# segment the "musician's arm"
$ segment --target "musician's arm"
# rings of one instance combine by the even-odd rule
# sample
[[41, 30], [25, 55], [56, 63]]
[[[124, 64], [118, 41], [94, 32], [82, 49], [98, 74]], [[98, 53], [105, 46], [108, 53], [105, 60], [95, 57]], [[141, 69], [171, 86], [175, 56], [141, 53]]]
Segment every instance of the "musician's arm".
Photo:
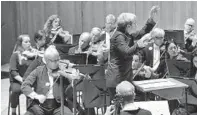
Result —
[[11, 77], [20, 82], [21, 84], [23, 80], [23, 78], [19, 75], [18, 71], [18, 67], [19, 63], [18, 54], [17, 53], [13, 53], [10, 59], [10, 77]]
[[126, 56], [131, 55], [137, 52], [138, 50], [139, 49], [140, 49], [137, 44], [135, 44], [131, 47], [129, 47], [124, 39], [125, 39], [122, 35], [118, 35], [114, 41], [115, 41], [114, 46], [115, 44], [116, 51], [120, 53], [121, 56]]
[[148, 33], [152, 30], [156, 23], [155, 22], [152, 18], [149, 18], [146, 23], [142, 29], [131, 35], [136, 39], [134, 40], [139, 40], [141, 38], [143, 38], [141, 37]]
[[22, 84], [21, 89], [24, 94], [29, 97], [33, 99], [38, 95], [37, 93], [33, 91], [32, 87], [35, 82], [36, 82], [38, 74], [39, 74], [39, 69], [41, 68], [38, 68], [36, 69], [32, 72], [30, 74], [25, 80]]

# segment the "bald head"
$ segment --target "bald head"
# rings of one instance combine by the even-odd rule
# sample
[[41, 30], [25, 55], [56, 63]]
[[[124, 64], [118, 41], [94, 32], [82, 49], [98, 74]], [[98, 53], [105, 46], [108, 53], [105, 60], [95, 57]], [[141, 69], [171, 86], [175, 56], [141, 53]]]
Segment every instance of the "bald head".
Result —
[[55, 47], [56, 46], [50, 46], [45, 50], [44, 54], [44, 58], [46, 62], [47, 67], [52, 70], [57, 69], [59, 67], [59, 63], [60, 57], [58, 52]]
[[126, 81], [123, 81], [117, 85], [116, 88], [116, 92], [118, 95], [125, 96], [131, 96], [135, 95], [135, 88], [130, 82]]
[[52, 59], [56, 57], [59, 57], [59, 54], [55, 47], [56, 46], [51, 46], [53, 45], [49, 46], [45, 51], [44, 54], [44, 58], [47, 59]]
[[91, 32], [92, 40], [93, 42], [97, 42], [99, 39], [101, 35], [101, 29], [97, 27], [93, 27], [95, 28], [92, 28]]
[[191, 18], [188, 18], [185, 23], [184, 28], [184, 30], [188, 33], [189, 33], [194, 30], [195, 20]]
[[91, 36], [89, 32], [84, 32], [80, 35], [79, 42], [79, 47], [81, 47], [81, 49], [82, 49], [88, 46], [91, 40]]
[[195, 20], [191, 18], [190, 18], [186, 20], [185, 24], [187, 24], [193, 26], [195, 25]]

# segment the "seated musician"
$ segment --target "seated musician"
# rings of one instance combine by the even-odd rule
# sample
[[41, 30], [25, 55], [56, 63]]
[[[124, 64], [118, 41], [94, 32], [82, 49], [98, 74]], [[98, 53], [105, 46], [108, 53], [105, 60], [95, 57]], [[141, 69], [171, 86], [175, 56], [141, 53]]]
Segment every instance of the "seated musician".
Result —
[[156, 72], [154, 73], [159, 73], [161, 72], [157, 71], [160, 64], [161, 59], [164, 55], [163, 56], [164, 52], [161, 51], [160, 47], [163, 43], [165, 33], [163, 29], [157, 28], [156, 28], [152, 30], [150, 34], [151, 38], [153, 41], [154, 42], [147, 45], [149, 46], [147, 46], [143, 49], [140, 51], [140, 53], [142, 57], [142, 61], [146, 63], [144, 64], [151, 67], [151, 71]]
[[36, 49], [40, 51], [44, 51], [46, 46], [46, 40], [45, 36], [46, 38], [44, 31], [43, 30], [39, 30], [39, 31], [35, 33], [34, 38], [35, 43], [36, 45]]
[[[59, 63], [60, 57], [58, 52], [54, 47], [50, 47], [48, 48], [47, 48], [44, 54], [44, 58], [46, 62], [46, 65], [41, 66], [37, 67], [34, 71], [30, 73], [22, 84], [21, 88], [23, 93], [28, 97], [32, 99], [32, 100], [28, 102], [28, 112], [35, 115], [60, 115], [60, 81], [59, 77], [63, 77], [64, 82], [63, 84], [64, 91], [70, 83], [69, 80], [74, 79], [79, 77], [79, 72], [77, 71], [74, 73], [66, 73], [65, 71], [66, 69], [59, 65]], [[66, 107], [64, 107], [64, 113], [67, 115], [72, 115], [71, 111]], [[65, 90], [63, 95], [67, 96], [68, 95]]]
[[195, 23], [194, 19], [190, 18], [186, 20], [184, 27], [184, 31], [185, 45], [186, 49], [188, 52], [192, 52], [196, 47], [197, 41], [197, 36], [195, 32], [194, 31], [194, 27]]
[[118, 111], [117, 114], [118, 112], [119, 114], [119, 110], [118, 110], [119, 106], [117, 105], [120, 105], [120, 115], [152, 115], [150, 111], [143, 109], [134, 104], [135, 94], [135, 88], [130, 82], [126, 81], [123, 81], [117, 85], [116, 88], [116, 93], [117, 97], [119, 97], [115, 103], [115, 107], [113, 106], [109, 106], [112, 108], [107, 109], [106, 113], [104, 114], [107, 115], [112, 115], [114, 111], [114, 109]]
[[71, 44], [71, 36], [68, 31], [64, 31], [61, 25], [61, 21], [58, 15], [51, 15], [47, 20], [45, 24], [44, 25], [43, 31], [44, 30], [45, 32], [47, 37], [47, 41], [46, 39], [47, 44], [55, 43], [60, 44], [66, 43], [67, 44]]
[[32, 61], [33, 60], [31, 56], [30, 58], [25, 55], [23, 55], [23, 52], [30, 50], [31, 45], [30, 43], [30, 39], [29, 35], [20, 35], [17, 39], [17, 40], [13, 54], [11, 55], [10, 62], [10, 87], [12, 92], [11, 95], [11, 105], [12, 115], [16, 115], [16, 108], [19, 103], [19, 95], [21, 94], [21, 90], [20, 88], [23, 81], [23, 76], [27, 68]]
[[140, 54], [135, 54], [133, 55], [132, 68], [134, 77], [133, 80], [135, 81], [146, 80], [152, 78], [154, 78], [158, 76], [159, 75], [151, 71], [150, 67], [142, 64], [145, 64], [143, 63], [142, 62], [142, 58]]
[[88, 48], [89, 50], [91, 38], [90, 33], [86, 32], [84, 32], [80, 35], [79, 42], [78, 46], [77, 46], [70, 48], [68, 54], [72, 54], [83, 53], [88, 53]]
[[183, 53], [179, 46], [172, 40], [170, 42], [169, 40], [166, 44], [166, 51], [167, 51], [166, 55], [166, 59], [171, 59], [185, 61], [190, 61], [185, 57], [184, 57]]

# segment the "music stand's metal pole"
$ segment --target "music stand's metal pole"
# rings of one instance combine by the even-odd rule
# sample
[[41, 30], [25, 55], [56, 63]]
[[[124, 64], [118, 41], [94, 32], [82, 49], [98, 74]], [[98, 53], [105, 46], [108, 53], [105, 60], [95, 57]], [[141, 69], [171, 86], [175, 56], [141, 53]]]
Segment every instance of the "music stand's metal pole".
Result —
[[61, 115], [64, 115], [64, 93], [63, 82], [63, 78], [64, 77], [60, 76], [60, 86], [61, 90], [60, 88], [61, 92], [60, 90], [61, 100]]
[[76, 92], [75, 80], [72, 80], [73, 86], [73, 115], [76, 115], [76, 95], [77, 97]]
[[185, 95], [186, 100], [185, 109], [186, 107], [187, 115], [189, 115], [187, 103], [187, 96], [188, 88], [185, 88], [185, 93], [186, 97]]

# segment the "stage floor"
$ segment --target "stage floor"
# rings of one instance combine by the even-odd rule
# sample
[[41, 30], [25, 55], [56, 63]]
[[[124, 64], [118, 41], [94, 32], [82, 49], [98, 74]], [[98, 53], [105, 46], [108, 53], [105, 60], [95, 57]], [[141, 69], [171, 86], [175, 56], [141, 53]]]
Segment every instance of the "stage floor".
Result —
[[[8, 112], [8, 108], [9, 94], [9, 87], [10, 85], [9, 78], [5, 78], [7, 79], [1, 79], [1, 115], [8, 115], [7, 112]], [[25, 95], [22, 94], [20, 97], [20, 109], [21, 115], [25, 115], [24, 114], [26, 111], [26, 99]]]

